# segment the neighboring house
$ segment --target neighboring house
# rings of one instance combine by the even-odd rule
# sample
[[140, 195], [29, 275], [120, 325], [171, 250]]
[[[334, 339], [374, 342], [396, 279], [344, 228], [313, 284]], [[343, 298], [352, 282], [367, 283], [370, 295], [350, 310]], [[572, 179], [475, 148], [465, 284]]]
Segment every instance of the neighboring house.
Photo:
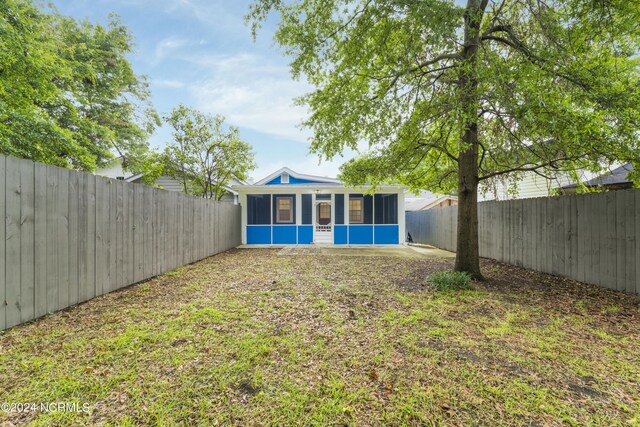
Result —
[[[629, 173], [634, 171], [634, 166], [630, 163], [626, 163], [616, 168], [605, 174], [592, 179], [588, 180], [583, 183], [587, 188], [602, 190], [616, 190], [633, 188], [633, 181], [628, 178]], [[576, 192], [578, 185], [574, 184], [570, 184], [562, 187], [562, 192], [565, 194], [572, 194]]]
[[[140, 183], [142, 182], [143, 174], [136, 174], [124, 171], [122, 165], [122, 155], [116, 159], [107, 167], [98, 169], [96, 175], [102, 176], [114, 179], [123, 180], [129, 182]], [[162, 175], [155, 181], [155, 185], [168, 191], [174, 191], [181, 192], [183, 187], [179, 181], [171, 177]], [[226, 194], [222, 197], [221, 201], [234, 202], [236, 205], [238, 202], [238, 193], [231, 186], [245, 183], [242, 181], [233, 179], [229, 181], [228, 185], [224, 187]]]
[[[508, 175], [485, 181], [480, 184], [478, 197], [478, 201], [520, 199], [540, 197], [547, 197], [557, 195], [563, 193], [563, 188], [575, 184], [575, 180], [571, 178], [567, 172], [560, 171], [543, 176], [534, 172], [526, 172], [514, 175]], [[578, 173], [582, 180], [590, 180], [597, 175], [588, 171], [580, 170]]]
[[537, 174], [533, 172], [525, 172], [521, 174], [514, 176], [501, 177], [490, 181], [481, 183], [478, 196], [478, 201], [521, 199], [539, 197], [547, 197], [552, 195], [562, 186], [571, 184], [573, 181], [567, 174], [561, 173], [548, 178]]
[[404, 218], [404, 188], [397, 185], [388, 185], [378, 186], [375, 194], [369, 195], [364, 194], [371, 186], [367, 186], [356, 190], [345, 187], [338, 179], [301, 174], [287, 168], [283, 168], [252, 185], [237, 185], [233, 187], [239, 194], [239, 198], [242, 209], [242, 243], [263, 245], [300, 244], [319, 243], [341, 245], [383, 245], [403, 243], [405, 233]]
[[437, 195], [425, 190], [418, 195], [405, 195], [405, 211], [418, 211], [449, 206], [454, 206], [458, 204], [458, 199], [456, 196], [446, 195]]
[[[539, 197], [546, 197], [561, 194], [572, 194], [576, 192], [577, 185], [567, 172], [558, 172], [551, 176], [547, 177], [531, 172], [526, 172], [519, 175], [502, 177], [480, 184], [478, 201], [521, 199]], [[599, 176], [591, 172], [582, 170], [577, 172], [587, 187], [613, 190], [633, 187], [633, 182], [627, 178], [628, 173], [634, 170], [631, 162], [620, 166], [616, 166], [609, 173]]]

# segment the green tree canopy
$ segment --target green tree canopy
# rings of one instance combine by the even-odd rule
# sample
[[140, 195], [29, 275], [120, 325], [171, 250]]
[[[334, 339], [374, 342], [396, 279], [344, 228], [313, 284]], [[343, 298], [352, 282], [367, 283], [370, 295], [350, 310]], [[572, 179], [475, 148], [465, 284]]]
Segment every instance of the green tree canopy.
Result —
[[148, 86], [145, 78], [136, 75], [126, 57], [133, 49], [132, 37], [116, 16], [111, 16], [108, 27], [77, 21], [53, 11], [43, 10], [27, 0], [5, 0], [0, 5], [0, 153], [71, 168], [91, 171], [113, 158], [113, 151], [125, 156], [125, 168], [142, 170], [148, 149], [147, 139], [159, 122], [159, 118], [150, 104]]
[[341, 177], [347, 184], [401, 182], [414, 189], [426, 188], [441, 192], [456, 190], [459, 195], [457, 269], [480, 276], [477, 234], [477, 193], [479, 183], [504, 175], [531, 171], [588, 169], [597, 172], [615, 161], [634, 161], [638, 168], [640, 107], [639, 49], [640, 45], [640, 8], [637, 1], [609, 0], [501, 0], [468, 0], [464, 6], [448, 0], [409, 1], [405, 0], [255, 0], [248, 16], [255, 32], [272, 11], [281, 17], [275, 39], [292, 58], [291, 67], [295, 77], [305, 76], [316, 89], [298, 101], [310, 106], [310, 116], [304, 124], [314, 130], [311, 150], [328, 159], [362, 141], [370, 142], [370, 151], [342, 166]]
[[218, 200], [227, 192], [224, 188], [228, 184], [230, 179], [245, 180], [248, 173], [255, 168], [253, 151], [250, 145], [239, 137], [239, 128], [224, 125], [224, 117], [219, 115], [211, 116], [181, 104], [163, 118], [173, 129], [173, 140], [165, 148], [163, 162], [165, 166], [164, 173], [179, 180], [185, 193]]

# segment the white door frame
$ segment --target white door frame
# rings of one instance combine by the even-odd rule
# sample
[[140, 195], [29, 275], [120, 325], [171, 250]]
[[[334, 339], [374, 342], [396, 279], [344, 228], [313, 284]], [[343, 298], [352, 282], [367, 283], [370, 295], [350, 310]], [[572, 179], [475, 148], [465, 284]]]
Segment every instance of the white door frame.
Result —
[[[313, 229], [313, 239], [314, 243], [328, 243], [333, 244], [334, 230], [334, 198], [333, 193], [330, 199], [316, 199], [316, 195], [314, 193], [313, 198], [313, 211], [312, 215]], [[316, 228], [320, 226], [318, 223], [318, 217], [317, 213], [318, 207], [322, 203], [330, 203], [330, 216], [331, 214], [330, 222], [326, 225], [330, 228], [329, 232], [318, 232]], [[316, 238], [325, 233], [327, 234], [324, 237], [330, 236], [330, 241], [328, 242], [324, 241], [318, 242]]]

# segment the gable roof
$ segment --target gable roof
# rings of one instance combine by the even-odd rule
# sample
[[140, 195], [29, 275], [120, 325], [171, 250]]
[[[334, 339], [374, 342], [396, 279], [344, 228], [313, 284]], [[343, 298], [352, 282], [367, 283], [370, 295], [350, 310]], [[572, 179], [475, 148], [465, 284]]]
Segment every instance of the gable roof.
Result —
[[[633, 183], [627, 177], [628, 173], [634, 171], [633, 163], [626, 163], [610, 171], [610, 172], [584, 182], [584, 185], [588, 187], [595, 187], [616, 185]], [[573, 188], [577, 187], [576, 183], [561, 187], [564, 188]]]
[[429, 209], [438, 204], [444, 201], [449, 200], [457, 201], [459, 199], [455, 196], [447, 195], [438, 195], [434, 194], [427, 190], [423, 190], [419, 196], [405, 195], [405, 211], [414, 211], [425, 210]]
[[[122, 167], [122, 164], [125, 156], [121, 155], [116, 157], [106, 166], [96, 169], [96, 175], [105, 176], [116, 180], [117, 176], [101, 175], [101, 171], [107, 170], [117, 165], [119, 170], [117, 175], [123, 177], [125, 182], [135, 182], [142, 178], [145, 174], [143, 173], [139, 173], [125, 172]], [[234, 195], [238, 195], [237, 191], [232, 188], [234, 186], [247, 184], [245, 181], [233, 177], [228, 180], [228, 184], [222, 186], [226, 191]], [[161, 175], [170, 179], [174, 179], [165, 175]]]
[[307, 184], [314, 183], [340, 184], [340, 181], [336, 178], [332, 178], [313, 175], [303, 174], [294, 171], [287, 167], [284, 167], [271, 174], [257, 182], [253, 185], [268, 185], [274, 181], [279, 179], [285, 174], [296, 179], [301, 183]]

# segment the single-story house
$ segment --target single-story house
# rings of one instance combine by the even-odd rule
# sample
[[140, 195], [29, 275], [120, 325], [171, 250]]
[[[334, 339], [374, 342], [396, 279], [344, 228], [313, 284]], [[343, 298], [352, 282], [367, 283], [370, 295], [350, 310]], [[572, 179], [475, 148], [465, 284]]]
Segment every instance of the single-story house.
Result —
[[258, 245], [292, 245], [323, 244], [346, 245], [391, 245], [403, 243], [405, 239], [404, 188], [398, 185], [379, 185], [373, 194], [366, 194], [372, 187], [366, 186], [357, 190], [345, 187], [338, 179], [302, 174], [285, 167], [251, 185], [237, 185], [232, 188], [238, 192], [242, 215], [242, 243]]
[[[102, 176], [113, 179], [123, 180], [127, 182], [142, 183], [143, 174], [124, 171], [123, 166], [123, 157], [118, 157], [106, 167], [100, 168], [96, 171], [96, 175]], [[155, 182], [155, 185], [165, 190], [170, 191], [183, 192], [182, 184], [174, 178], [162, 174]], [[236, 191], [232, 189], [232, 185], [244, 184], [244, 182], [236, 179], [231, 179], [228, 184], [224, 188], [226, 192], [222, 198], [221, 201], [238, 203], [238, 195]]]
[[[634, 171], [633, 163], [626, 163], [613, 169], [607, 173], [586, 181], [582, 184], [589, 188], [609, 191], [633, 188], [633, 181], [628, 178], [629, 173]], [[576, 192], [578, 186], [575, 184], [570, 184], [562, 187], [563, 194], [572, 194]]]

